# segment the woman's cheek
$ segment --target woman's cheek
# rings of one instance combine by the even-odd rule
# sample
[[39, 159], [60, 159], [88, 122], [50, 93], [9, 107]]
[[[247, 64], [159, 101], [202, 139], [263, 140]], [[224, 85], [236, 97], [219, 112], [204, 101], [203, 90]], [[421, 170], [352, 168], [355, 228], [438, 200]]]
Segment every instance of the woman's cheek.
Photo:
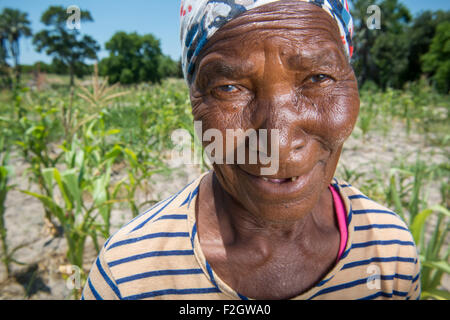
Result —
[[216, 129], [224, 132], [227, 129], [242, 129], [248, 126], [243, 120], [248, 106], [248, 101], [245, 99], [236, 99], [228, 101], [222, 101], [209, 97], [205, 97], [202, 99], [191, 99], [192, 105], [193, 106], [192, 111], [195, 121], [201, 121], [203, 128], [210, 129]]
[[317, 121], [316, 125], [312, 126], [315, 132], [310, 132], [311, 134], [319, 136], [333, 149], [339, 147], [347, 140], [354, 128], [359, 110], [359, 95], [353, 90], [326, 90], [319, 94], [318, 90], [309, 98], [316, 108]]
[[333, 138], [336, 145], [341, 145], [348, 139], [352, 132], [356, 124], [357, 119], [359, 111], [359, 96], [354, 94], [353, 92], [346, 92], [346, 93], [332, 97], [332, 107], [328, 115], [328, 120], [330, 123], [330, 128], [333, 132], [332, 133]]

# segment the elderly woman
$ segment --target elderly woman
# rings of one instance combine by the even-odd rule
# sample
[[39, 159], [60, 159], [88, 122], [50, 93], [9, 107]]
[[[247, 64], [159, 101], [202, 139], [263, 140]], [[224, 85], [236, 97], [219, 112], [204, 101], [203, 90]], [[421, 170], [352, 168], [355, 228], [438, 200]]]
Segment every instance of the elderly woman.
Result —
[[[267, 150], [278, 148], [277, 171], [269, 175], [262, 175], [263, 163], [213, 163], [213, 170], [204, 174], [173, 196], [161, 202], [126, 225], [107, 241], [92, 268], [82, 297], [86, 299], [398, 299], [416, 299], [420, 297], [419, 265], [416, 247], [406, 226], [396, 214], [369, 199], [354, 187], [334, 177], [344, 142], [352, 132], [359, 112], [359, 97], [355, 75], [349, 62], [353, 51], [351, 43], [352, 23], [346, 0], [185, 0], [181, 8], [181, 30], [185, 77], [189, 86], [194, 118], [202, 123], [202, 130], [218, 129], [226, 139], [226, 129], [265, 129], [269, 133], [278, 132], [277, 144], [269, 144]], [[259, 147], [250, 145], [246, 139], [246, 150]]]

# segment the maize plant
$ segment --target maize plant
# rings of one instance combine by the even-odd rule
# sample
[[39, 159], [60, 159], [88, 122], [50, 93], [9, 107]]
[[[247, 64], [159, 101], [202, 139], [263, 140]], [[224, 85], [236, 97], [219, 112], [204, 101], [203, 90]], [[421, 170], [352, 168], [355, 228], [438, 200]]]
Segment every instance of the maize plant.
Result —
[[[436, 205], [432, 207], [425, 209], [417, 214], [411, 222], [409, 228], [419, 249], [419, 256], [421, 264], [421, 279], [422, 299], [427, 299], [450, 300], [450, 292], [440, 289], [441, 282], [444, 274], [450, 275], [450, 262], [449, 264], [450, 248], [445, 243], [450, 227], [449, 219], [450, 217], [450, 211], [440, 205]], [[437, 214], [437, 220], [433, 231], [428, 240], [425, 236], [425, 231], [430, 222], [430, 218], [433, 214]]]
[[[450, 249], [445, 242], [450, 228], [450, 212], [444, 206], [438, 205], [428, 206], [427, 199], [423, 189], [427, 182], [435, 178], [442, 182], [441, 191], [444, 197], [446, 188], [445, 176], [436, 177], [436, 173], [439, 175], [444, 174], [434, 166], [427, 166], [424, 162], [417, 160], [415, 164], [408, 167], [404, 165], [400, 168], [391, 169], [387, 191], [387, 198], [389, 203], [408, 225], [419, 251], [421, 267], [421, 277], [422, 299], [450, 299], [450, 295], [447, 291], [440, 289], [441, 282], [444, 274], [450, 275], [450, 265], [449, 261]], [[431, 236], [426, 237], [426, 231], [431, 229]], [[442, 201], [446, 203], [447, 199], [443, 197]], [[430, 225], [434, 219], [435, 225]]]
[[134, 218], [141, 213], [141, 210], [144, 206], [158, 202], [157, 199], [148, 200], [138, 203], [136, 197], [136, 190], [141, 189], [148, 190], [148, 184], [152, 175], [159, 173], [169, 173], [168, 168], [163, 164], [161, 160], [154, 158], [143, 152], [139, 155], [141, 159], [131, 150], [129, 148], [125, 148], [117, 147], [124, 155], [127, 162], [127, 179], [123, 182], [123, 186], [126, 192], [126, 199], [130, 206]]
[[118, 183], [111, 191], [110, 185], [111, 167], [117, 154], [113, 149], [102, 158], [98, 159], [95, 145], [82, 145], [78, 139], [74, 139], [69, 149], [65, 149], [65, 159], [66, 169], [62, 170], [55, 168], [47, 168], [42, 171], [45, 189], [50, 191], [48, 195], [38, 194], [23, 189], [23, 192], [40, 200], [43, 205], [58, 221], [62, 228], [67, 244], [67, 259], [69, 263], [80, 268], [82, 279], [86, 278], [83, 269], [85, 243], [88, 236], [92, 237], [98, 253], [99, 250], [98, 234], [105, 238], [109, 237], [111, 206], [115, 201], [115, 197], [120, 186]]
[[[44, 182], [42, 172], [44, 169], [54, 167], [58, 163], [62, 153], [53, 152], [53, 146], [51, 136], [57, 125], [58, 121], [56, 115], [58, 111], [56, 108], [37, 105], [32, 108], [27, 116], [23, 116], [19, 121], [16, 127], [17, 136], [21, 138], [16, 140], [15, 143], [19, 148], [22, 157], [29, 166], [27, 170], [29, 181], [36, 183], [41, 193], [49, 196], [51, 192]], [[51, 233], [55, 234], [57, 229], [53, 220], [51, 212], [44, 208], [45, 214], [45, 223], [49, 226]]]

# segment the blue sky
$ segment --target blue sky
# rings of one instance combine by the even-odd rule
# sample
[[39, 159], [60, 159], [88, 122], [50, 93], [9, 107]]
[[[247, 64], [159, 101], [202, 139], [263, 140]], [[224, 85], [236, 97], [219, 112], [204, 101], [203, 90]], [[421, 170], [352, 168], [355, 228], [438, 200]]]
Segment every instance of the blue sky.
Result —
[[[104, 49], [104, 45], [116, 31], [137, 32], [141, 34], [151, 33], [161, 40], [161, 46], [164, 53], [169, 55], [174, 59], [179, 59], [181, 52], [179, 42], [179, 10], [180, 0], [58, 0], [0, 0], [0, 11], [5, 7], [15, 8], [27, 12], [33, 32], [37, 32], [44, 27], [40, 22], [41, 14], [51, 5], [61, 5], [65, 7], [76, 5], [85, 10], [89, 10], [94, 19], [93, 23], [82, 24], [81, 32], [92, 36], [102, 45], [102, 51], [98, 53], [100, 59], [108, 55]], [[450, 0], [399, 0], [408, 7], [413, 15], [425, 9], [436, 10], [441, 9], [450, 10]], [[39, 60], [47, 62], [52, 60], [45, 55], [35, 52], [30, 38], [21, 41], [21, 64], [31, 64]]]

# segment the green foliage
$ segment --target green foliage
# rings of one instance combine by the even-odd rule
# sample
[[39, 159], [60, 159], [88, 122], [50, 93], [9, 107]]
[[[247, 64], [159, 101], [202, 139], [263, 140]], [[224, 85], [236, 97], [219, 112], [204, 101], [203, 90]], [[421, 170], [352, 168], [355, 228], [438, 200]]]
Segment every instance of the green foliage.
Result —
[[[403, 152], [402, 156], [391, 164], [391, 170], [387, 173], [383, 173], [374, 168], [370, 174], [362, 173], [356, 169], [350, 170], [344, 166], [340, 167], [340, 174], [351, 182], [356, 181], [361, 191], [374, 200], [387, 206], [399, 214], [406, 223], [412, 233], [420, 253], [421, 273], [422, 299], [449, 299], [449, 293], [441, 288], [442, 278], [450, 272], [448, 238], [449, 225], [448, 208], [450, 167], [445, 163], [436, 165], [425, 162], [418, 157], [415, 163], [410, 163], [411, 155]], [[422, 135], [426, 144], [437, 146], [436, 153], [448, 158], [448, 144], [449, 140], [448, 117], [450, 106], [448, 95], [442, 95], [432, 89], [425, 79], [416, 82], [407, 84], [403, 90], [389, 89], [382, 91], [372, 82], [368, 81], [360, 90], [361, 100], [361, 109], [357, 127], [365, 137], [378, 131], [384, 134], [391, 130], [393, 124], [403, 123], [405, 130], [408, 135], [413, 132]], [[440, 202], [429, 200], [428, 191], [431, 184], [435, 189], [441, 193]]]
[[434, 145], [440, 145], [444, 146], [448, 138], [448, 114], [450, 111], [450, 104], [447, 95], [441, 95], [430, 87], [426, 80], [423, 79], [417, 82], [405, 84], [405, 90], [388, 89], [384, 91], [376, 89], [376, 85], [372, 82], [368, 82], [360, 89], [361, 103], [361, 108], [357, 126], [362, 132], [364, 137], [372, 130], [377, 130], [385, 133], [389, 131], [393, 120], [398, 120], [404, 123], [408, 134], [413, 131], [424, 134], [426, 141]]
[[439, 91], [443, 93], [448, 93], [450, 89], [450, 22], [446, 21], [439, 24], [436, 29], [436, 33], [431, 43], [428, 53], [422, 56], [423, 66], [423, 71], [433, 74], [432, 79]]
[[445, 11], [439, 10], [437, 11], [426, 11], [422, 12], [415, 17], [407, 31], [409, 49], [408, 47], [407, 51], [409, 55], [408, 60], [408, 67], [404, 76], [404, 81], [414, 81], [418, 80], [422, 74], [422, 66], [421, 57], [428, 52], [436, 31], [436, 27], [442, 22], [450, 20], [450, 11]]
[[[57, 231], [65, 238], [68, 248], [66, 257], [69, 264], [80, 266], [85, 280], [86, 273], [83, 254], [87, 239], [91, 238], [98, 251], [111, 232], [111, 213], [115, 206], [125, 204], [129, 206], [132, 215], [136, 216], [147, 207], [159, 201], [152, 193], [152, 175], [157, 174], [167, 174], [171, 172], [165, 164], [163, 153], [170, 145], [170, 134], [177, 128], [192, 128], [188, 91], [183, 81], [167, 80], [156, 86], [142, 85], [125, 91], [116, 85], [108, 86], [107, 79], [101, 79], [95, 71], [90, 86], [78, 86], [40, 92], [25, 89], [17, 90], [0, 100], [0, 127], [6, 144], [16, 152], [18, 158], [27, 163], [28, 167], [25, 172], [30, 184], [38, 187], [36, 192], [28, 188], [20, 191], [41, 201], [46, 220], [52, 223], [51, 231]], [[19, 247], [12, 250], [8, 248], [8, 262], [19, 262], [12, 259], [12, 255]], [[116, 167], [124, 168], [123, 175], [116, 179]], [[144, 193], [146, 200], [140, 202], [138, 196]], [[75, 297], [80, 292], [74, 291]]]
[[8, 8], [4, 8], [0, 16], [0, 65], [3, 69], [7, 59], [9, 50], [9, 56], [13, 59], [16, 78], [15, 76], [16, 84], [20, 84], [20, 76], [21, 74], [19, 61], [20, 53], [20, 47], [19, 42], [22, 37], [30, 37], [32, 34], [30, 27], [30, 22], [28, 19], [28, 14], [15, 9]]
[[[419, 159], [413, 164], [407, 163], [408, 156], [393, 163], [390, 171], [386, 174], [376, 171], [374, 177], [369, 177], [364, 174], [360, 174], [357, 170], [350, 170], [344, 167], [342, 174], [351, 182], [358, 181], [358, 186], [362, 192], [378, 202], [384, 204], [398, 214], [405, 222], [410, 230], [418, 249], [421, 268], [421, 299], [449, 299], [449, 292], [441, 288], [444, 275], [450, 275], [450, 265], [449, 261], [450, 249], [447, 242], [450, 229], [450, 213], [446, 207], [450, 171], [444, 167], [427, 164]], [[441, 184], [441, 203], [430, 203], [428, 197], [428, 189], [431, 183], [436, 184], [437, 182]]]
[[[96, 53], [100, 48], [96, 41], [92, 37], [85, 35], [81, 38], [79, 31], [77, 29], [67, 30], [66, 23], [68, 16], [64, 7], [60, 6], [50, 6], [43, 14], [40, 21], [49, 28], [47, 28], [34, 35], [33, 42], [38, 52], [45, 50], [46, 55], [54, 56], [54, 64], [61, 64], [67, 68], [70, 76], [70, 85], [74, 85], [74, 76], [79, 75], [83, 73], [84, 63], [85, 59], [96, 59]], [[93, 20], [89, 12], [80, 10], [80, 23], [92, 22]]]
[[[418, 247], [421, 266], [421, 277], [422, 299], [449, 299], [450, 293], [439, 288], [441, 284], [444, 274], [450, 275], [450, 265], [449, 261], [450, 249], [445, 242], [447, 236], [450, 229], [450, 211], [441, 205], [437, 205], [429, 206], [426, 195], [424, 193], [424, 188], [428, 182], [434, 179], [441, 182], [443, 186], [448, 185], [448, 172], [444, 173], [433, 166], [428, 166], [423, 162], [418, 160], [415, 165], [409, 167], [397, 168], [392, 169], [390, 175], [390, 184], [387, 190], [387, 197], [388, 203], [406, 221], [413, 236], [414, 240]], [[427, 236], [427, 230], [432, 230], [431, 235]]]
[[[447, 27], [440, 27], [439, 40], [435, 40], [435, 47], [431, 49], [433, 37], [437, 37], [437, 27], [450, 19], [450, 12], [441, 10], [433, 12], [429, 11], [422, 12], [413, 18], [407, 8], [399, 0], [353, 0], [352, 14], [355, 26], [353, 41], [355, 48], [352, 64], [361, 87], [366, 81], [373, 81], [380, 87], [384, 89], [389, 88], [401, 89], [406, 83], [418, 80], [424, 72], [430, 73], [439, 91], [447, 94], [449, 82], [448, 51], [446, 54], [446, 31]], [[380, 8], [381, 28], [370, 30], [367, 25], [367, 18], [371, 15], [367, 10], [370, 5], [376, 5]], [[428, 58], [421, 57], [427, 53]]]
[[7, 64], [6, 60], [8, 56], [7, 47], [7, 38], [6, 29], [4, 25], [2, 24], [0, 24], [0, 66], [2, 67], [1, 72], [2, 72], [0, 75], [3, 75], [4, 71], [5, 73], [4, 69], [7, 65]]
[[129, 33], [120, 31], [114, 34], [105, 46], [110, 53], [109, 57], [103, 59], [100, 63], [100, 73], [104, 76], [108, 76], [110, 83], [132, 84], [136, 83], [145, 82], [160, 83], [163, 78], [179, 76], [179, 65], [169, 57], [162, 54], [160, 46], [160, 41], [151, 34], [140, 35], [135, 32]]
[[6, 209], [5, 206], [6, 197], [8, 192], [11, 188], [8, 184], [10, 173], [7, 167], [8, 161], [9, 156], [7, 151], [3, 150], [4, 146], [4, 138], [0, 142], [0, 239], [2, 247], [1, 256], [1, 260], [5, 266], [7, 277], [10, 273], [10, 268], [8, 256], [9, 252], [7, 240], [7, 230], [5, 225], [5, 221], [4, 217]]
[[[359, 81], [361, 85], [368, 80], [374, 81], [381, 87], [385, 88], [388, 86], [398, 87], [402, 83], [401, 78], [408, 65], [408, 52], [406, 49], [408, 45], [408, 39], [406, 35], [406, 27], [411, 18], [411, 16], [407, 8], [397, 0], [384, 0], [380, 1], [362, 0], [354, 0], [352, 14], [355, 25], [354, 37], [355, 51], [353, 61], [353, 65]], [[376, 5], [380, 8], [381, 28], [372, 30], [367, 27], [367, 20], [369, 16], [367, 10], [370, 5]]]
[[[102, 136], [98, 136], [92, 131], [96, 121], [94, 121], [87, 127], [83, 129], [83, 139], [73, 139], [71, 146], [63, 146], [64, 154], [64, 162], [66, 169], [62, 172], [56, 168], [47, 168], [42, 170], [43, 183], [49, 195], [39, 194], [24, 190], [24, 192], [39, 199], [43, 205], [61, 225], [68, 244], [67, 258], [70, 263], [81, 268], [83, 264], [83, 253], [87, 236], [92, 236], [97, 245], [97, 230], [93, 227], [96, 222], [94, 212], [101, 216], [104, 223], [100, 224], [98, 230], [104, 238], [109, 237], [110, 219], [112, 198], [117, 192], [117, 185], [111, 193], [109, 189], [111, 173], [111, 167], [117, 155], [113, 149], [106, 152], [102, 151], [101, 140]], [[63, 199], [59, 204], [55, 199], [55, 187]], [[93, 199], [88, 201], [85, 199]]]
[[[444, 274], [450, 275], [450, 265], [449, 260], [450, 250], [445, 243], [446, 238], [450, 229], [450, 224], [448, 220], [450, 217], [450, 213], [447, 208], [438, 205], [425, 209], [416, 215], [410, 226], [410, 229], [414, 237], [415, 242], [419, 244], [420, 252], [420, 258], [422, 266], [421, 271], [421, 277], [422, 299], [426, 299], [430, 298], [442, 300], [446, 300], [450, 299], [450, 295], [448, 291], [443, 290], [439, 288]], [[437, 213], [438, 214], [436, 224], [432, 233], [431, 237], [427, 240], [425, 236], [425, 231], [430, 223], [430, 216]]]
[[104, 75], [108, 76], [111, 83], [121, 82], [123, 84], [130, 84], [144, 81], [155, 82], [159, 82], [161, 78], [158, 72], [158, 58], [161, 54], [160, 41], [150, 34], [144, 35], [140, 35], [135, 32], [128, 34], [124, 32], [116, 32], [106, 44], [105, 48], [110, 51], [110, 56], [102, 61], [103, 66], [100, 68]]
[[164, 55], [161, 55], [159, 59], [158, 66], [158, 73], [164, 78], [168, 77], [175, 78], [183, 78], [183, 75], [181, 65], [181, 60], [177, 62], [173, 60], [168, 56]]
[[377, 81], [382, 88], [392, 87], [395, 88], [400, 88], [404, 82], [402, 78], [408, 67], [408, 35], [404, 33], [400, 34], [392, 33], [388, 33], [384, 34], [380, 34], [376, 39], [373, 46], [369, 49], [376, 67]]
[[[45, 195], [50, 195], [52, 191], [47, 188], [42, 174], [43, 170], [56, 166], [62, 154], [54, 153], [54, 143], [59, 136], [58, 133], [61, 129], [59, 120], [57, 116], [58, 109], [52, 100], [45, 104], [33, 104], [24, 106], [23, 95], [16, 97], [16, 107], [20, 110], [17, 121], [15, 124], [13, 131], [20, 139], [15, 138], [14, 142], [24, 161], [30, 165], [26, 171], [29, 181], [38, 185], [40, 192]], [[52, 220], [52, 213], [44, 206], [46, 222], [54, 227], [54, 223]]]

